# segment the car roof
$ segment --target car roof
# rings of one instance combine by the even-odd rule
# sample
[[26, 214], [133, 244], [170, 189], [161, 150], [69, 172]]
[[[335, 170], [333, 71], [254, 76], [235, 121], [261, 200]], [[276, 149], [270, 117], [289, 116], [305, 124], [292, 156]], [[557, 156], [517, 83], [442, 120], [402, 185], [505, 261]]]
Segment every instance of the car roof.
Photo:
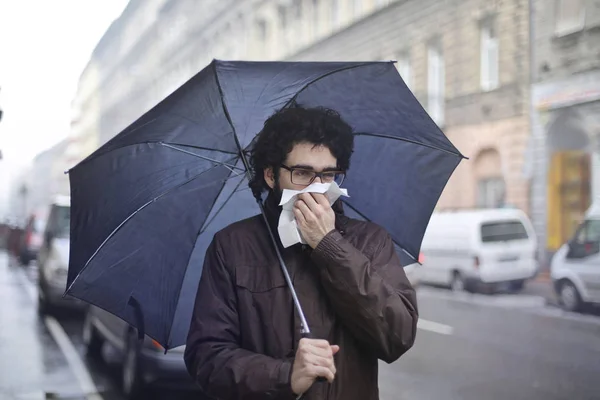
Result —
[[70, 207], [70, 196], [60, 195], [56, 195], [55, 197], [54, 195], [53, 203], [51, 204], [65, 207]]

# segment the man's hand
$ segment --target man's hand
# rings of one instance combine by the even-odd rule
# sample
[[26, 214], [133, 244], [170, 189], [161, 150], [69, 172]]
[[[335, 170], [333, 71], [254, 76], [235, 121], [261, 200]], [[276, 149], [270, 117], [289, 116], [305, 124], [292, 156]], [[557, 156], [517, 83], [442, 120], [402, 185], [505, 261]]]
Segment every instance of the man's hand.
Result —
[[330, 383], [334, 380], [336, 372], [333, 356], [339, 351], [339, 346], [335, 345], [330, 345], [328, 341], [322, 340], [304, 338], [300, 340], [294, 363], [292, 368], [291, 383], [291, 387], [293, 392], [298, 395], [306, 392], [318, 377], [325, 377]]
[[299, 227], [303, 237], [311, 248], [316, 248], [320, 241], [330, 232], [335, 229], [335, 214], [328, 201], [325, 195], [316, 193], [303, 193], [299, 195], [294, 207], [294, 213]]

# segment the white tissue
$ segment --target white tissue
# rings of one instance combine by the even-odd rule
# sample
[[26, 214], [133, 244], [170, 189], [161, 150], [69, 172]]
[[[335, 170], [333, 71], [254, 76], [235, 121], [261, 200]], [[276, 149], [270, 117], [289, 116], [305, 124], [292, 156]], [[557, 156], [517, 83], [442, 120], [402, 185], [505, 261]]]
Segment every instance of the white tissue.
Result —
[[308, 192], [324, 194], [329, 201], [331, 206], [340, 196], [348, 197], [347, 189], [342, 189], [334, 182], [330, 183], [314, 183], [304, 189], [299, 191], [286, 189], [283, 190], [282, 197], [279, 205], [283, 208], [280, 217], [278, 227], [278, 231], [283, 247], [286, 248], [298, 243], [307, 244], [303, 238], [297, 225], [293, 211], [294, 204], [299, 194]]

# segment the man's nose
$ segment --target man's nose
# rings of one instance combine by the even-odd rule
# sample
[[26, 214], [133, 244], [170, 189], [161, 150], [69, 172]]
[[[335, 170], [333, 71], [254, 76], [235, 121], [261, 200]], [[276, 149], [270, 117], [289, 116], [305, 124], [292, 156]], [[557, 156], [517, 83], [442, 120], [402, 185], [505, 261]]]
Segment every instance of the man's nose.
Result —
[[318, 176], [316, 176], [313, 182], [314, 183], [323, 183], [322, 181], [322, 177]]

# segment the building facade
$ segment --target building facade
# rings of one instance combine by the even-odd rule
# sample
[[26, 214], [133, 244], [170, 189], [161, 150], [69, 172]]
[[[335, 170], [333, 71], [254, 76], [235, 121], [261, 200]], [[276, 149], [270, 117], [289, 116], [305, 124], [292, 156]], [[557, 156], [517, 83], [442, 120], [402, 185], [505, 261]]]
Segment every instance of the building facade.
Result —
[[[83, 94], [77, 103], [76, 126], [82, 127], [80, 136], [93, 135], [98, 146], [110, 139], [208, 64], [213, 58], [260, 60], [396, 60], [399, 72], [416, 96], [452, 141], [470, 160], [462, 162], [444, 191], [439, 203], [440, 209], [513, 206], [529, 211], [529, 185], [527, 177], [522, 174], [525, 150], [530, 129], [529, 0], [252, 0], [240, 1], [206, 0], [200, 3], [192, 0], [131, 0], [121, 16], [110, 27], [94, 51], [91, 63], [98, 72], [81, 75], [80, 91], [93, 86], [94, 106]], [[83, 119], [95, 122], [83, 124]]]
[[395, 59], [401, 75], [415, 95], [461, 152], [471, 159], [461, 164], [452, 177], [438, 204], [440, 209], [512, 206], [528, 211], [528, 183], [521, 172], [524, 161], [523, 153], [529, 133], [529, 12], [527, 0], [495, 1], [481, 0], [449, 1], [424, 0], [388, 2], [380, 9], [289, 57], [298, 60], [338, 60], [357, 59], [362, 60]]
[[533, 0], [532, 17], [534, 22], [532, 32], [533, 43], [532, 64], [533, 83], [531, 91], [532, 107], [532, 134], [530, 146], [527, 156], [531, 161], [529, 172], [532, 178], [531, 193], [532, 215], [548, 260], [550, 255], [571, 237], [591, 202], [600, 200], [600, 0]]
[[212, 59], [275, 60], [285, 59], [384, 8], [391, 2], [386, 0], [248, 0], [242, 1], [224, 0], [130, 0], [122, 14], [109, 28], [94, 50], [90, 62], [80, 79], [78, 92], [73, 103], [73, 136], [77, 138], [72, 147], [73, 162], [86, 157], [91, 147], [82, 147], [80, 141], [101, 145], [118, 133], [210, 63]]

